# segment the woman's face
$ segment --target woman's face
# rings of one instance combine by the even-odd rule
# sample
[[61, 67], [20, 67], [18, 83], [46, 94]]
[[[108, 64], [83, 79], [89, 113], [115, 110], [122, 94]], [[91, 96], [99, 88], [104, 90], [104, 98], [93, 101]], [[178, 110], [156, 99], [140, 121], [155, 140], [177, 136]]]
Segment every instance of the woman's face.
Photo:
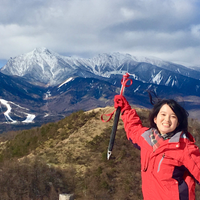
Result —
[[166, 104], [164, 104], [161, 108], [157, 115], [154, 119], [154, 123], [157, 125], [158, 131], [162, 134], [164, 134], [169, 133], [174, 131], [178, 125], [178, 119], [177, 117], [171, 108]]

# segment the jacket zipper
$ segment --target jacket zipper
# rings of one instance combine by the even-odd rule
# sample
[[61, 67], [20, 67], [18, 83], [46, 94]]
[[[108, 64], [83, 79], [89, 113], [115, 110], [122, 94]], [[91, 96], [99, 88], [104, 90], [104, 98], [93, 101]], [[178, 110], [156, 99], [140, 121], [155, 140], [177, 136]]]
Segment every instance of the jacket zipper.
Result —
[[160, 168], [163, 160], [165, 156], [165, 152], [162, 156], [162, 157], [159, 163], [157, 173], [160, 171]]

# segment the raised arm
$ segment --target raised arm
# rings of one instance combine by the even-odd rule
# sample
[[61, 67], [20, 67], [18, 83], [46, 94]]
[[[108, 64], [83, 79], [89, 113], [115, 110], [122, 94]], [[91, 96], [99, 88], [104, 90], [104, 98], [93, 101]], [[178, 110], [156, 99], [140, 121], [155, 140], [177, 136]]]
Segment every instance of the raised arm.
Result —
[[140, 146], [142, 132], [143, 134], [149, 128], [141, 126], [143, 125], [138, 115], [135, 110], [136, 109], [131, 109], [131, 107], [125, 97], [121, 95], [116, 95], [114, 99], [114, 105], [117, 109], [117, 107], [121, 107], [121, 117], [124, 123], [124, 126], [128, 140], [132, 141], [135, 145], [135, 143], [139, 145]]

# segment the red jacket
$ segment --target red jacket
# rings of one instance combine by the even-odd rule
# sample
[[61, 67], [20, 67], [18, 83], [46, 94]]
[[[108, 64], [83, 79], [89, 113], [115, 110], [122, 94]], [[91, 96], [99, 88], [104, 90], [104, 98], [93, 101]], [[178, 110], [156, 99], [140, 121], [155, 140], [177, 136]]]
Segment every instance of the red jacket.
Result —
[[124, 123], [124, 127], [128, 138], [134, 144], [141, 149], [141, 167], [142, 185], [142, 189], [144, 200], [195, 200], [195, 179], [200, 183], [200, 152], [198, 148], [194, 143], [194, 139], [190, 133], [177, 132], [174, 136], [166, 140], [153, 152], [152, 144], [150, 139], [151, 129], [143, 127], [140, 119], [134, 109], [130, 110], [126, 110], [121, 117]]

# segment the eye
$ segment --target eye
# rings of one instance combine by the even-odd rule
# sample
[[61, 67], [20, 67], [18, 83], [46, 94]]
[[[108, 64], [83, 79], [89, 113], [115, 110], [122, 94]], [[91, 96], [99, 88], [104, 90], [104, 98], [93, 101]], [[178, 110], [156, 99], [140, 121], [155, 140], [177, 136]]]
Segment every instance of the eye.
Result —
[[177, 119], [177, 116], [175, 115], [170, 116], [175, 119]]

